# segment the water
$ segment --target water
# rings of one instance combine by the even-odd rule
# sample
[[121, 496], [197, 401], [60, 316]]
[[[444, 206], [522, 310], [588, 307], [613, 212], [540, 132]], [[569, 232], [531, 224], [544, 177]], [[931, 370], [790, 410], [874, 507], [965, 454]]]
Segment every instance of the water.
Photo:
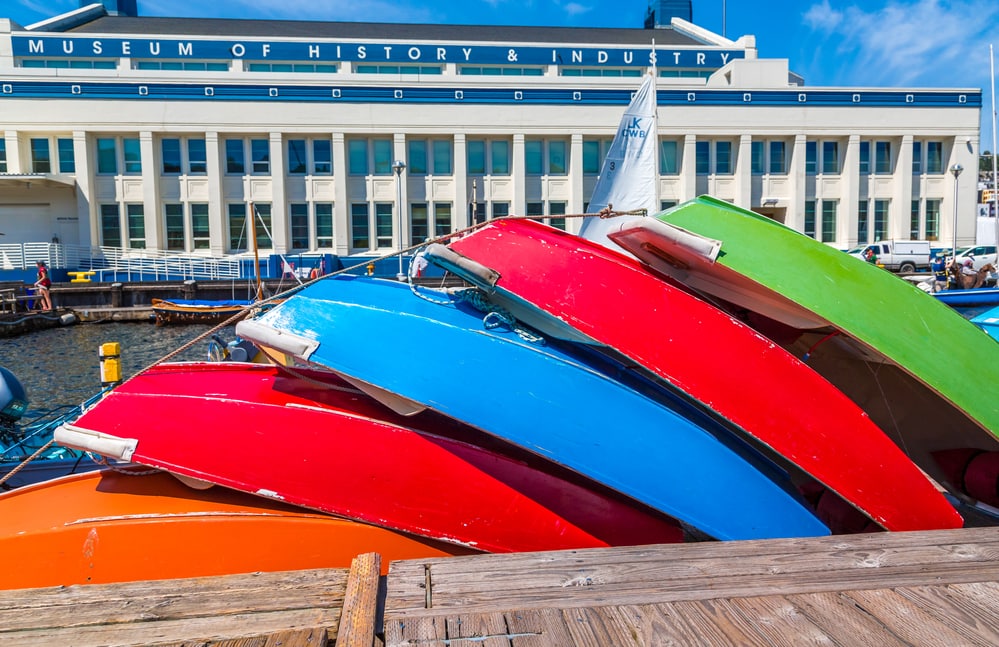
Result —
[[[98, 324], [79, 324], [38, 331], [12, 338], [0, 339], [0, 364], [12, 372], [26, 389], [29, 400], [29, 411], [53, 409], [60, 406], [78, 404], [101, 390], [98, 350], [102, 343], [117, 342], [121, 344], [122, 376], [127, 378], [144, 369], [212, 328], [208, 325], [157, 326], [144, 322], [109, 322]], [[169, 361], [202, 361], [208, 358], [208, 338], [204, 338]], [[234, 332], [229, 328], [218, 333], [227, 341], [233, 339]]]

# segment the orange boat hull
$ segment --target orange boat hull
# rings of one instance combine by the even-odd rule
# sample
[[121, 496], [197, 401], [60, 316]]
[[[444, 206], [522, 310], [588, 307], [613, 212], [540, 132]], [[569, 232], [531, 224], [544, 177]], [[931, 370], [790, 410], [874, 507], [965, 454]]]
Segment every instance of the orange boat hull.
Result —
[[418, 538], [370, 525], [311, 512], [219, 487], [202, 490], [191, 489], [164, 472], [139, 477], [108, 470], [71, 476], [25, 487], [0, 495], [0, 553], [9, 556], [11, 566], [0, 570], [0, 590], [66, 585], [196, 577], [249, 572], [348, 567], [355, 555], [378, 551], [385, 571], [392, 560], [467, 554], [475, 551]]

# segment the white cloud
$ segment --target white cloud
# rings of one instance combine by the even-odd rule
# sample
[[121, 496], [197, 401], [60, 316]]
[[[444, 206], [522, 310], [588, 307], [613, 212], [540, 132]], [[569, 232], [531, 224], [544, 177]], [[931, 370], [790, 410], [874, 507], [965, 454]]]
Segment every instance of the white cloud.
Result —
[[832, 9], [828, 0], [823, 0], [820, 4], [814, 5], [807, 10], [803, 16], [804, 23], [811, 28], [818, 31], [833, 31], [842, 23], [843, 17], [843, 13]]

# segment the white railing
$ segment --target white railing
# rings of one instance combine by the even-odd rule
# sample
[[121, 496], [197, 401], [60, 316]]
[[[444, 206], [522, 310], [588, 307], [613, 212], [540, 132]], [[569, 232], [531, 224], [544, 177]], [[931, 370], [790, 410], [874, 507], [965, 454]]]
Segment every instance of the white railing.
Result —
[[[152, 250], [123, 250], [119, 248], [78, 246], [55, 243], [24, 243], [20, 244], [0, 244], [0, 270], [17, 270], [34, 269], [36, 262], [42, 259], [51, 269], [94, 270], [97, 274], [95, 278], [100, 281], [135, 280], [163, 280], [186, 279], [225, 280], [245, 278], [240, 269], [243, 265], [239, 256], [212, 256]], [[252, 269], [252, 259], [248, 267]]]

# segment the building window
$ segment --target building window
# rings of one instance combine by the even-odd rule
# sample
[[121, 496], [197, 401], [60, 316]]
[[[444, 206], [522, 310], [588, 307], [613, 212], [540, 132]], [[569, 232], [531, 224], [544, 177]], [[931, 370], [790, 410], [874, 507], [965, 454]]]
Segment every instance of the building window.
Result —
[[927, 174], [934, 174], [939, 175], [944, 173], [943, 154], [943, 143], [938, 141], [927, 142], [927, 151], [926, 170]]
[[254, 203], [251, 207], [255, 225], [256, 241], [259, 249], [271, 249], [273, 245], [269, 232], [272, 232], [272, 205], [268, 203]]
[[314, 206], [315, 218], [315, 227], [316, 247], [319, 249], [329, 249], [333, 248], [334, 238], [334, 226], [333, 215], [334, 207], [333, 203], [316, 203]]
[[26, 68], [74, 69], [115, 69], [117, 66], [117, 60], [105, 60], [99, 59], [95, 60], [75, 59], [36, 59], [24, 58], [15, 62], [15, 65]]
[[731, 142], [723, 141], [715, 142], [715, 172], [719, 175], [731, 175], [733, 172], [732, 147]]
[[760, 141], [751, 141], [751, 174], [762, 175], [765, 169], [765, 153], [764, 142]]
[[832, 141], [825, 141], [822, 145], [822, 174], [839, 174], [840, 172], [838, 148], [839, 150], [838, 142]]
[[407, 142], [408, 152], [408, 170], [411, 175], [426, 175], [428, 167], [428, 152], [426, 140], [412, 139]]
[[887, 141], [879, 141], [875, 143], [875, 174], [891, 174], [891, 143]]
[[665, 211], [674, 207], [678, 205], [678, 201], [674, 200], [660, 200], [660, 210]]
[[335, 73], [339, 70], [336, 64], [290, 63], [249, 62], [245, 64], [246, 71], [253, 72], [299, 73]]
[[293, 139], [287, 141], [288, 147], [288, 173], [294, 175], [302, 175], [306, 174], [308, 167], [308, 163], [306, 153], [306, 141], [303, 139]]
[[782, 175], [787, 173], [786, 156], [786, 149], [785, 142], [781, 141], [769, 141], [769, 174], [775, 174]]
[[139, 139], [135, 138], [123, 138], [124, 166], [125, 174], [136, 175], [142, 173], [141, 152]]
[[817, 141], [806, 141], [805, 148], [805, 170], [806, 174], [813, 175], [818, 172], [817, 155]]
[[[483, 140], [468, 140], [466, 143], [466, 150], [467, 158], [466, 165], [467, 173], [471, 175], [485, 175], [486, 171], [486, 142]], [[584, 151], [586, 145], [584, 142]]]
[[100, 204], [101, 222], [101, 240], [103, 246], [107, 247], [122, 248], [121, 226], [119, 207], [117, 204]]
[[252, 173], [258, 175], [268, 175], [270, 172], [270, 165], [269, 161], [270, 153], [270, 142], [265, 139], [250, 139], [251, 155]]
[[[376, 240], [378, 248], [389, 248], [393, 246], [393, 221], [394, 205], [391, 203], [375, 203], [375, 220]], [[400, 243], [402, 232], [400, 230]]]
[[675, 176], [679, 174], [680, 170], [680, 144], [675, 140], [664, 140], [660, 142], [660, 174], [663, 175]]
[[869, 208], [867, 200], [861, 200], [858, 204], [857, 237], [858, 244], [867, 244], [869, 241]]
[[609, 150], [612, 140], [608, 139], [590, 139], [583, 141], [583, 171], [585, 175], [599, 175], [601, 171], [604, 160]]
[[128, 232], [128, 247], [131, 249], [145, 249], [146, 245], [145, 232], [144, 209], [144, 205], [140, 203], [126, 204], [126, 212]]
[[75, 173], [75, 153], [73, 140], [68, 138], [59, 138], [57, 141], [59, 172], [70, 174]]
[[527, 175], [539, 175], [564, 176], [567, 172], [567, 159], [566, 155], [567, 145], [565, 140], [555, 140], [527, 139], [525, 143], [525, 166]]
[[452, 233], [452, 205], [449, 203], [438, 203], [434, 205], [434, 217], [435, 237], [440, 237]]
[[186, 71], [220, 71], [224, 72], [229, 71], [229, 66], [228, 62], [220, 61], [213, 62], [209, 61], [185, 61], [153, 60], [139, 60], [133, 62], [133, 68], [141, 70]]
[[837, 201], [831, 200], [822, 200], [822, 219], [821, 242], [828, 243], [832, 243], [836, 241], [837, 215]]
[[309, 250], [309, 242], [308, 203], [291, 203], [290, 208], [291, 250]]
[[470, 202], [468, 216], [471, 223], [476, 224], [480, 224], [486, 221], [487, 217], [486, 206], [486, 202]]
[[870, 142], [866, 141], [861, 141], [859, 144], [859, 173], [863, 175], [871, 173], [870, 160]]
[[210, 241], [209, 205], [206, 203], [193, 203], [189, 205], [191, 217], [191, 226], [193, 246], [195, 250], [202, 249], [210, 249], [211, 244]]
[[563, 217], [554, 217], [557, 216], [565, 216], [567, 204], [561, 201], [553, 201], [549, 203], [549, 214], [552, 216], [547, 223], [553, 227], [565, 231], [566, 227], [566, 219]]
[[558, 73], [562, 76], [577, 77], [611, 77], [620, 78], [625, 77], [636, 78], [642, 75], [642, 70], [631, 68], [560, 68]]
[[506, 202], [493, 202], [492, 205], [492, 218], [500, 218], [509, 216], [510, 212], [510, 203]]
[[[351, 175], [381, 175], [386, 176], [392, 174], [392, 141], [388, 139], [354, 139], [348, 141], [349, 171]], [[373, 165], [369, 165], [369, 160], [373, 160]], [[411, 169], [410, 173], [417, 173]]]
[[113, 175], [117, 175], [117, 163], [116, 144], [114, 139], [108, 138], [99, 138], [97, 141], [97, 168], [98, 174]]
[[453, 166], [452, 142], [449, 140], [433, 140], [433, 166], [435, 175], [451, 175]]
[[6, 140], [0, 135], [0, 173], [4, 173], [8, 172], [8, 169], [6, 153]]
[[458, 75], [493, 76], [544, 76], [544, 68], [538, 67], [530, 67], [524, 68], [516, 67], [494, 66], [460, 66], [458, 69]]
[[388, 74], [411, 75], [442, 75], [442, 66], [411, 65], [375, 64], [357, 64], [354, 68], [354, 73], [365, 74]]
[[491, 140], [489, 143], [491, 165], [490, 174], [496, 176], [510, 176], [510, 144], [508, 140]]
[[359, 250], [370, 250], [370, 236], [369, 207], [367, 203], [353, 203], [351, 206], [351, 243], [352, 249]]
[[913, 141], [912, 148], [913, 174], [916, 175], [921, 174], [923, 166], [922, 163], [922, 142], [918, 141]]
[[941, 216], [940, 208], [941, 206], [941, 199], [926, 199], [926, 240], [935, 241], [939, 239], [939, 228]]
[[207, 152], [205, 139], [201, 138], [191, 138], [187, 140], [188, 158], [188, 168], [189, 174], [196, 175], [207, 174]]
[[874, 202], [874, 241], [880, 241], [887, 237], [888, 228], [889, 210], [890, 201], [886, 199], [876, 199]]
[[410, 239], [415, 243], [429, 239], [428, 207], [426, 203], [414, 203], [410, 205]]
[[332, 149], [331, 141], [328, 139], [312, 139], [313, 163], [313, 173], [316, 175], [332, 175], [333, 170]]
[[697, 141], [695, 146], [696, 172], [699, 175], [706, 175], [710, 173], [710, 143], [706, 141]]
[[32, 138], [30, 141], [30, 146], [32, 161], [32, 173], [51, 173], [51, 167], [50, 144], [48, 138]]
[[243, 203], [230, 203], [227, 208], [229, 236], [229, 246], [230, 252], [239, 252], [246, 251], [249, 246], [246, 228], [246, 211], [247, 205]]
[[245, 174], [245, 159], [244, 142], [240, 139], [225, 139], [226, 171], [227, 174], [236, 174], [241, 175]]
[[915, 240], [920, 238], [920, 199], [915, 199], [911, 201], [910, 216], [910, 227], [909, 238]]
[[166, 244], [167, 250], [178, 251], [182, 251], [186, 249], [185, 240], [185, 231], [183, 209], [183, 204], [164, 204], [165, 216]]
[[178, 175], [182, 172], [181, 151], [180, 139], [169, 138], [161, 140], [162, 168], [163, 175]]
[[810, 238], [815, 238], [816, 232], [816, 202], [813, 200], [806, 200], [804, 207], [804, 229], [803, 233]]

